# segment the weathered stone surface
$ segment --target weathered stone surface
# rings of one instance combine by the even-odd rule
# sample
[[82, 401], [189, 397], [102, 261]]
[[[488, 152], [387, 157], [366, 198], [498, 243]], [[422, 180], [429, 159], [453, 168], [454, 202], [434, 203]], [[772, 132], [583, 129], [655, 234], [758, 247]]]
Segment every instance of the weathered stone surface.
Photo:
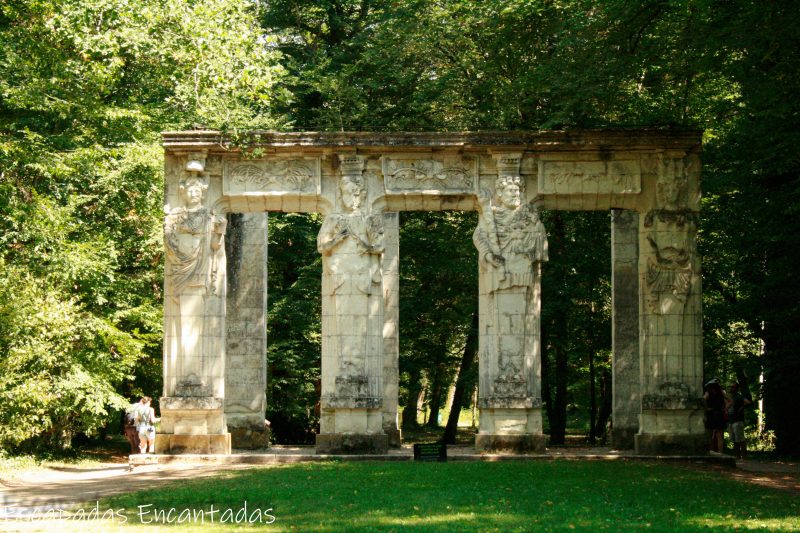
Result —
[[266, 195], [293, 195], [316, 196], [320, 194], [321, 161], [319, 157], [294, 157], [277, 156], [268, 158], [243, 161], [225, 160], [223, 179], [223, 189], [226, 195], [230, 196], [245, 195], [255, 196]]
[[638, 428], [617, 428], [615, 427], [611, 429], [609, 436], [609, 441], [610, 445], [613, 450], [631, 450], [635, 448], [635, 437], [638, 431]]
[[270, 429], [263, 424], [261, 428], [243, 427], [230, 427], [231, 443], [232, 447], [236, 449], [259, 449], [269, 447]]
[[231, 438], [230, 434], [218, 435], [186, 435], [164, 434], [157, 434], [155, 452], [158, 454], [231, 454]]
[[[541, 367], [540, 326], [541, 315], [540, 263], [549, 259], [546, 232], [532, 198], [525, 198], [524, 182], [519, 174], [521, 153], [495, 154], [498, 175], [493, 195], [482, 193], [479, 204], [479, 223], [473, 237], [479, 255], [479, 401], [481, 424], [479, 433], [502, 434], [507, 433], [541, 434]], [[506, 422], [511, 419], [515, 420], [511, 425]]]
[[507, 434], [488, 434], [480, 433], [476, 436], [475, 451], [484, 452], [538, 453], [544, 454], [546, 450], [547, 436], [540, 434], [525, 434], [521, 435]]
[[630, 449], [634, 447], [633, 434], [638, 433], [639, 415], [641, 408], [639, 350], [639, 306], [638, 241], [639, 215], [633, 210], [612, 210], [612, 235], [611, 239], [612, 267], [612, 429], [611, 442], [614, 449]]
[[699, 455], [707, 453], [707, 443], [705, 437], [701, 434], [639, 434], [635, 435], [635, 450], [637, 454], [644, 455]]
[[435, 157], [428, 155], [422, 155], [409, 154], [383, 157], [383, 173], [387, 192], [406, 193], [440, 194], [444, 195], [470, 193], [475, 193], [478, 181], [477, 170], [477, 161], [474, 157], [452, 156]]
[[263, 213], [228, 214], [228, 231], [226, 235], [226, 250], [228, 271], [226, 352], [227, 356], [225, 378], [225, 417], [234, 448], [259, 448], [269, 445], [269, 433], [265, 422], [267, 377], [266, 356], [267, 261], [268, 257], [267, 230], [267, 215]]
[[182, 410], [191, 411], [193, 410], [202, 411], [221, 410], [225, 401], [221, 398], [213, 397], [162, 397], [160, 400], [160, 406], [162, 410]]
[[564, 160], [563, 156], [556, 160], [549, 160], [548, 156], [543, 156], [539, 161], [539, 193], [546, 194], [569, 195], [574, 194], [637, 194], [641, 192], [641, 167], [638, 159], [596, 161]]
[[369, 212], [367, 182], [364, 175], [364, 158], [347, 154], [340, 154], [341, 176], [338, 186], [338, 211], [326, 215], [317, 239], [318, 250], [323, 257], [322, 387], [320, 433], [325, 434], [343, 433], [343, 427], [354, 426], [356, 431], [375, 435], [383, 431], [382, 397], [385, 368], [384, 355], [384, 297], [382, 260], [385, 247], [384, 214]]
[[[699, 133], [693, 131], [601, 130], [566, 132], [420, 133], [253, 133], [253, 144], [267, 155], [247, 161], [215, 131], [164, 133], [166, 160], [164, 397], [197, 401], [195, 408], [176, 399], [167, 404], [162, 423], [176, 434], [175, 449], [198, 447], [180, 444], [183, 437], [225, 438], [229, 426], [246, 442], [264, 418], [266, 268], [265, 211], [320, 212], [327, 216], [318, 242], [324, 259], [321, 446], [378, 449], [382, 446], [358, 444], [355, 436], [342, 445], [341, 436], [359, 435], [400, 445], [397, 426], [399, 298], [398, 211], [457, 209], [480, 211], [476, 240], [480, 255], [480, 440], [538, 441], [542, 437], [539, 332], [541, 262], [546, 260], [546, 238], [537, 210], [615, 210], [613, 251], [614, 315], [614, 442], [630, 442], [630, 434], [638, 429], [637, 446], [646, 450], [703, 437], [702, 413], [695, 405], [701, 394], [702, 356], [700, 260], [696, 244], [696, 222], [700, 201]], [[224, 411], [210, 403], [224, 397]]]
[[316, 435], [316, 453], [321, 454], [384, 454], [388, 453], [389, 442], [387, 434], [321, 434]]

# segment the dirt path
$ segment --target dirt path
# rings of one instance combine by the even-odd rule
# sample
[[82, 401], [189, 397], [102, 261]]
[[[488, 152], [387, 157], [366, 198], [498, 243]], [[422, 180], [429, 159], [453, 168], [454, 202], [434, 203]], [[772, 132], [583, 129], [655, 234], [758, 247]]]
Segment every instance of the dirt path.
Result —
[[147, 489], [176, 480], [191, 479], [215, 475], [228, 471], [253, 467], [249, 465], [181, 465], [177, 464], [139, 466], [132, 472], [127, 464], [113, 463], [102, 463], [89, 467], [64, 467], [35, 469], [28, 471], [16, 472], [13, 479], [0, 479], [0, 518], [9, 512], [30, 509], [62, 508], [78, 503], [93, 502], [101, 498], [111, 495]]
[[720, 474], [739, 481], [755, 484], [766, 487], [789, 491], [800, 496], [800, 463], [781, 461], [739, 460], [736, 469], [707, 465], [698, 465], [697, 468], [719, 472]]

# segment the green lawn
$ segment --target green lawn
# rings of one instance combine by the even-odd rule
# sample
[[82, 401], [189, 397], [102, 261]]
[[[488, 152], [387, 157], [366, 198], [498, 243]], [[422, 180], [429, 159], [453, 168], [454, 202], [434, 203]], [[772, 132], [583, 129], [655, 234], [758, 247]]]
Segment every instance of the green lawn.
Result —
[[613, 530], [689, 530], [706, 528], [800, 530], [800, 499], [795, 494], [734, 481], [715, 473], [671, 465], [630, 462], [533, 461], [529, 462], [491, 462], [414, 463], [370, 462], [312, 463], [222, 473], [219, 477], [177, 482], [163, 488], [101, 500], [99, 510], [115, 509], [128, 519], [123, 529], [162, 530], [156, 524], [140, 525], [137, 506], [145, 506], [144, 522], [154, 519], [156, 511], [174, 508], [173, 521], [186, 513], [208, 511], [214, 505], [214, 526], [206, 513], [204, 527], [197, 523], [162, 528], [167, 531], [226, 530], [231, 524], [219, 525], [220, 519], [235, 520], [247, 501], [248, 519], [267, 521], [274, 515], [274, 523], [260, 526], [271, 531], [419, 530], [424, 531], [516, 531], [546, 529]]

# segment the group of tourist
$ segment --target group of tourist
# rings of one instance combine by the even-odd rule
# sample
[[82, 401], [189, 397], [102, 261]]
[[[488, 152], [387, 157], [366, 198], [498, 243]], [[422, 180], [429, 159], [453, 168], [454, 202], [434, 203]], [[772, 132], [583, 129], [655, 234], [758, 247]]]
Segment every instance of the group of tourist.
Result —
[[724, 450], [724, 435], [726, 427], [733, 443], [733, 452], [739, 459], [743, 459], [746, 451], [746, 443], [744, 433], [744, 415], [745, 407], [753, 402], [740, 392], [740, 384], [735, 382], [730, 384], [728, 392], [724, 390], [717, 378], [712, 378], [705, 386], [704, 400], [706, 412], [705, 424], [709, 435], [709, 450], [721, 454]]
[[142, 396], [139, 402], [133, 404], [126, 410], [125, 423], [125, 435], [131, 445], [131, 451], [135, 452], [138, 448], [139, 454], [154, 453], [155, 445], [155, 429], [154, 424], [160, 420], [155, 414], [154, 410], [151, 406], [152, 399], [148, 396]]

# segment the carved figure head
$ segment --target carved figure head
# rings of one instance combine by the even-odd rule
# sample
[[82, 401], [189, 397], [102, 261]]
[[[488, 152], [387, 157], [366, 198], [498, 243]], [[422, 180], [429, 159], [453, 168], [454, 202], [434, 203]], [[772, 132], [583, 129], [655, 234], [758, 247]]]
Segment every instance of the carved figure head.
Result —
[[520, 206], [522, 201], [521, 197], [523, 184], [522, 180], [520, 176], [502, 176], [497, 179], [495, 193], [498, 204], [510, 208], [516, 208]]
[[339, 185], [341, 196], [341, 200], [344, 207], [347, 211], [355, 211], [361, 208], [366, 198], [366, 191], [364, 187], [363, 178], [356, 175], [343, 175]]
[[192, 176], [181, 181], [179, 188], [181, 196], [189, 209], [199, 207], [202, 203], [205, 192], [208, 188], [207, 182], [202, 178], [196, 176]]

